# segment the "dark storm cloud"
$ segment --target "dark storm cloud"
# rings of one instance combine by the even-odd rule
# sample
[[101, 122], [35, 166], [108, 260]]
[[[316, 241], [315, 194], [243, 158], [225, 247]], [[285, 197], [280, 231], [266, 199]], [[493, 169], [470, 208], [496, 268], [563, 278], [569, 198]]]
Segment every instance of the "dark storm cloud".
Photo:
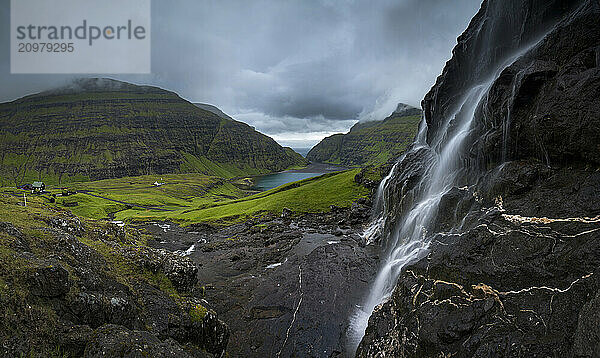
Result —
[[[376, 1], [328, 0], [300, 0], [294, 1], [266, 0], [195, 1], [189, 0], [154, 0], [152, 4], [152, 76], [110, 76], [138, 83], [150, 83], [176, 91], [189, 100], [215, 104], [234, 117], [245, 121], [282, 142], [287, 138], [306, 138], [306, 142], [314, 143], [317, 137], [348, 129], [355, 120], [382, 119], [390, 113], [399, 101], [417, 106], [449, 58], [457, 36], [462, 32], [480, 5], [480, 0], [380, 0]], [[0, 99], [7, 100], [63, 83], [72, 76], [9, 75], [8, 53], [4, 50], [0, 65], [2, 83]], [[2, 24], [1, 46], [8, 49], [8, 0], [0, 0]]]

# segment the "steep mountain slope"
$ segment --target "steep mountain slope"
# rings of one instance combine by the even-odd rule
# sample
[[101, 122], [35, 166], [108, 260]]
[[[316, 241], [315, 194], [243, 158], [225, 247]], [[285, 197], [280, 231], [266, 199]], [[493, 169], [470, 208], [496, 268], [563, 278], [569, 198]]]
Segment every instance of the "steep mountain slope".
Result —
[[215, 114], [224, 119], [233, 120], [234, 120], [232, 117], [226, 114], [217, 107], [213, 105], [209, 104], [199, 103], [194, 103], [198, 108], [211, 112]]
[[381, 241], [392, 254], [383, 266], [397, 275], [381, 273], [378, 278], [392, 289], [383, 304], [375, 308], [357, 353], [358, 357], [454, 356], [459, 357], [600, 357], [599, 315], [600, 303], [600, 50], [600, 3], [595, 0], [486, 0], [453, 51], [453, 56], [423, 102], [427, 131], [402, 161], [397, 164], [383, 188], [387, 205], [381, 217], [386, 221]]
[[295, 152], [281, 147], [273, 140], [243, 123], [225, 119], [185, 101], [176, 94], [156, 87], [139, 86], [109, 79], [82, 79], [70, 86], [22, 98], [12, 102], [0, 104], [0, 172], [4, 186], [40, 178], [48, 182], [65, 182], [71, 180], [100, 179], [149, 174], [197, 172], [225, 177], [279, 171], [291, 166], [305, 164], [305, 160]]
[[372, 164], [382, 164], [401, 155], [412, 142], [417, 131], [421, 113], [419, 109], [403, 104], [399, 104], [396, 110], [388, 117], [382, 121], [360, 122], [356, 124], [345, 134], [335, 134], [324, 139], [309, 151], [306, 158], [311, 161], [315, 162], [337, 164], [347, 166], [362, 166]]

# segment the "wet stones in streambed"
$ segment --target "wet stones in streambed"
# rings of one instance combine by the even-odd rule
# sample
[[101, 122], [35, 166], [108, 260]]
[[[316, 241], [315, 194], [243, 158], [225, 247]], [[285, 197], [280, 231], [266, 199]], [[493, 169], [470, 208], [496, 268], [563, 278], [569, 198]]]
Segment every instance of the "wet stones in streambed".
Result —
[[[294, 255], [262, 276], [260, 284], [254, 292], [253, 298], [246, 306], [247, 325], [252, 328], [243, 335], [239, 334], [232, 338], [232, 343], [236, 342], [243, 353], [250, 356], [266, 356], [280, 352], [281, 356], [307, 356], [326, 357], [344, 352], [345, 336], [349, 323], [349, 318], [371, 281], [376, 269], [375, 259], [363, 249], [343, 243], [320, 245], [310, 251], [299, 249], [300, 243], [292, 251]], [[262, 341], [262, 345], [251, 345], [251, 340]], [[327, 240], [330, 236], [324, 235], [323, 240]], [[258, 332], [268, 332], [264, 336]]]
[[[181, 236], [171, 238], [177, 242], [168, 242], [157, 246], [176, 248], [180, 254], [192, 238], [204, 238], [205, 242], [196, 239], [194, 251], [188, 257], [199, 265], [198, 277], [207, 300], [213, 304], [220, 317], [230, 326], [231, 334], [227, 352], [232, 355], [253, 357], [294, 355], [323, 357], [342, 353], [345, 348], [345, 335], [350, 317], [375, 274], [376, 260], [372, 247], [361, 247], [361, 239], [358, 234], [362, 229], [362, 224], [350, 218], [364, 218], [369, 210], [361, 204], [350, 208], [334, 208], [326, 214], [307, 214], [289, 213], [285, 217], [275, 216], [249, 220], [243, 223], [217, 229], [206, 225], [193, 225]], [[172, 239], [157, 230], [155, 244]]]

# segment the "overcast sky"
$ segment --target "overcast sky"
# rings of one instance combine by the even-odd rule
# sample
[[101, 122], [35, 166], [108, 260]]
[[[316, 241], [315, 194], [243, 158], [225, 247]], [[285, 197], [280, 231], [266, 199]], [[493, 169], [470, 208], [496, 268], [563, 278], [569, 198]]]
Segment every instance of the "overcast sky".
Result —
[[[419, 107], [421, 99], [433, 84], [448, 59], [459, 35], [479, 8], [481, 0], [214, 0], [152, 0], [152, 75], [99, 75], [143, 84], [152, 84], [177, 92], [187, 100], [214, 104], [238, 120], [246, 122], [285, 145], [296, 147], [310, 147], [327, 135], [346, 131], [358, 120], [383, 119], [392, 112], [399, 101]], [[9, 59], [9, 0], [0, 0], [0, 45], [3, 49], [0, 58], [0, 101], [6, 101], [64, 84], [73, 77], [64, 75], [11, 75]]]

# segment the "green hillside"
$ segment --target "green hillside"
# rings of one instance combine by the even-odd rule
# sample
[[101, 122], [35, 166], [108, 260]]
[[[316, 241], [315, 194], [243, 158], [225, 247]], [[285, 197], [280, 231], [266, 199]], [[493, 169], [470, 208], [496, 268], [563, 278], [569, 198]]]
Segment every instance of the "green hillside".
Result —
[[[248, 196], [250, 193], [239, 189], [232, 184], [231, 180], [199, 174], [169, 174], [165, 175], [149, 175], [69, 184], [69, 188], [78, 193], [64, 197], [56, 197], [54, 204], [61, 208], [67, 209], [80, 216], [96, 219], [108, 219], [110, 215], [133, 207], [143, 211], [173, 211], [187, 208], [192, 205], [205, 205]], [[58, 188], [48, 188], [50, 194], [43, 195], [50, 200], [52, 194], [62, 193]], [[7, 188], [3, 191], [14, 195], [15, 190]], [[151, 185], [157, 181], [165, 184], [158, 186]]]
[[[347, 207], [359, 198], [368, 196], [370, 190], [355, 181], [355, 177], [361, 169], [354, 169], [346, 171], [331, 173], [286, 184], [270, 190], [249, 196], [236, 198], [235, 190], [230, 190], [224, 186], [216, 188], [215, 193], [211, 193], [207, 196], [186, 199], [187, 203], [177, 207], [178, 203], [170, 206], [170, 211], [151, 210], [135, 207], [117, 212], [115, 217], [120, 220], [129, 221], [164, 220], [177, 222], [183, 225], [200, 222], [227, 223], [245, 220], [251, 217], [267, 213], [280, 214], [284, 208], [303, 213], [326, 212], [330, 210], [332, 205], [340, 207]], [[223, 194], [218, 195], [217, 192], [225, 193], [232, 199], [223, 199]], [[163, 198], [154, 204], [164, 203]]]
[[273, 140], [241, 122], [224, 119], [181, 98], [177, 94], [155, 87], [135, 85], [108, 79], [81, 79], [71, 86], [26, 97], [0, 105], [0, 185], [14, 185], [41, 179], [50, 184], [154, 174], [181, 173], [198, 173], [223, 177], [230, 177], [266, 173], [306, 164], [305, 160], [297, 153], [282, 147]]
[[307, 159], [314, 162], [327, 163], [349, 166], [355, 166], [378, 165], [400, 156], [412, 142], [418, 130], [419, 122], [421, 118], [420, 110], [400, 104], [395, 112], [383, 121], [360, 122], [354, 125], [347, 134], [335, 134], [322, 140], [319, 144], [312, 148], [308, 154]]
[[[61, 196], [62, 190], [56, 186], [50, 186], [44, 195], [27, 195], [28, 200], [44, 201], [48, 206], [70, 211], [79, 216], [94, 219], [106, 219], [113, 218], [126, 221], [143, 221], [166, 220], [186, 224], [201, 222], [228, 223], [244, 220], [267, 213], [278, 214], [285, 208], [301, 213], [330, 211], [332, 205], [346, 208], [359, 198], [368, 196], [370, 190], [362, 185], [356, 176], [361, 175], [378, 176], [376, 172], [356, 169], [331, 173], [283, 185], [268, 191], [258, 193], [240, 189], [233, 184], [235, 180], [207, 176], [200, 174], [172, 174], [161, 176], [151, 175], [75, 183], [69, 185], [70, 190], [78, 193], [66, 196]], [[0, 195], [6, 195], [17, 198], [22, 201], [24, 191], [8, 187], [0, 188]], [[151, 185], [155, 181], [160, 181], [165, 183], [159, 186]]]

